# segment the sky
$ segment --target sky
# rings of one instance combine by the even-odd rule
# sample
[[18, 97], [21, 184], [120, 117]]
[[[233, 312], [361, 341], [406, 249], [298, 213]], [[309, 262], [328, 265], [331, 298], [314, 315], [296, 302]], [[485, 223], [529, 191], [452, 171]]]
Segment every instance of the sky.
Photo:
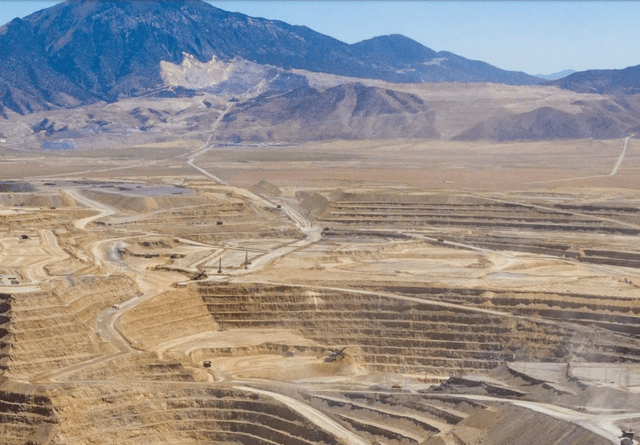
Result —
[[[530, 74], [549, 74], [568, 69], [581, 70], [596, 69], [620, 69], [640, 64], [640, 26], [636, 25], [640, 14], [640, 2], [636, 1], [420, 1], [355, 1], [341, 0], [309, 1], [295, 0], [281, 1], [209, 1], [212, 5], [228, 11], [240, 12], [250, 16], [279, 20], [295, 25], [303, 25], [347, 43], [353, 43], [381, 35], [402, 34], [436, 51], [449, 51], [469, 59], [481, 60], [503, 69], [526, 72]], [[58, 1], [26, 0], [0, 0], [0, 24], [53, 5]]]

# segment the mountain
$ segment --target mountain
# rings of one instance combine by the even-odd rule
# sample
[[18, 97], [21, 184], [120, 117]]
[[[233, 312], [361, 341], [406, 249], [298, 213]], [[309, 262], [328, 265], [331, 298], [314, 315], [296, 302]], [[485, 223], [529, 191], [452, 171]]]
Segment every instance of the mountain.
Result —
[[259, 142], [272, 140], [301, 141], [332, 139], [347, 139], [412, 138], [438, 138], [439, 134], [435, 127], [435, 111], [431, 109], [417, 95], [375, 87], [366, 86], [360, 83], [340, 85], [321, 91], [308, 87], [304, 87], [282, 94], [267, 93], [237, 105], [233, 110], [225, 115], [218, 133], [218, 140]]
[[561, 79], [570, 75], [577, 72], [578, 71], [576, 71], [572, 69], [568, 69], [562, 71], [546, 75], [540, 74], [536, 74], [535, 76], [547, 81], [551, 81]]
[[550, 84], [577, 92], [607, 94], [612, 95], [623, 94], [627, 95], [640, 93], [640, 65], [618, 70], [592, 70], [574, 73], [567, 77], [555, 81]]
[[[379, 37], [351, 45], [347, 44], [304, 27], [224, 11], [199, 0], [170, 1], [166, 0], [145, 1], [69, 0], [21, 19], [16, 19], [0, 28], [0, 114], [6, 114], [4, 108], [23, 113], [60, 107], [71, 107], [101, 101], [111, 102], [126, 97], [145, 95], [169, 86], [163, 77], [161, 63], [181, 66], [187, 54], [200, 64], [242, 62], [284, 70], [296, 69], [356, 77], [407, 83], [431, 81], [486, 82], [529, 85], [540, 83], [540, 79], [523, 73], [504, 71], [483, 62], [472, 61], [448, 52], [436, 52], [408, 38], [397, 35]], [[296, 88], [300, 86], [300, 79], [292, 78]]]
[[[365, 67], [376, 66], [387, 74], [383, 77], [375, 77], [380, 79], [395, 82], [413, 83], [430, 82], [483, 82], [500, 83], [514, 85], [532, 85], [542, 83], [540, 79], [522, 72], [505, 71], [484, 62], [470, 60], [446, 51], [436, 52], [404, 36], [395, 34], [387, 36], [381, 36], [351, 45], [352, 54], [359, 60], [363, 61]], [[370, 78], [371, 76], [355, 74], [356, 77]]]
[[529, 112], [502, 117], [489, 118], [472, 128], [455, 137], [454, 140], [492, 140], [498, 142], [513, 141], [592, 138], [599, 139], [611, 139], [624, 137], [630, 134], [630, 124], [636, 123], [627, 115], [615, 116], [614, 112], [600, 109], [592, 104], [585, 104], [581, 113], [573, 114], [550, 107], [542, 107]]

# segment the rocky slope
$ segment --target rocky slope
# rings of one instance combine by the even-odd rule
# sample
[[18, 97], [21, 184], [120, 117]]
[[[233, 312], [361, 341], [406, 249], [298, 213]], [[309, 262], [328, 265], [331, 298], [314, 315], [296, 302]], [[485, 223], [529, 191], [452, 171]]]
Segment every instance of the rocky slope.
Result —
[[477, 125], [456, 136], [454, 140], [491, 140], [498, 141], [572, 139], [592, 138], [597, 139], [612, 139], [636, 135], [640, 127], [640, 121], [638, 117], [640, 110], [639, 98], [631, 96], [607, 97], [599, 97], [594, 94], [594, 100], [578, 100], [571, 103], [579, 111], [569, 112], [548, 106], [541, 107], [531, 111], [488, 118]]
[[591, 111], [574, 115], [549, 107], [543, 107], [530, 112], [505, 117], [488, 119], [453, 139], [458, 140], [493, 140], [499, 142], [521, 140], [581, 139], [586, 138], [608, 139], [619, 138], [627, 135], [626, 126], [619, 121], [602, 113]]
[[223, 126], [218, 137], [223, 140], [258, 142], [268, 140], [286, 140], [293, 141], [318, 140], [334, 138], [345, 139], [369, 139], [405, 137], [436, 138], [440, 135], [434, 127], [435, 111], [429, 108], [418, 96], [386, 89], [366, 86], [359, 83], [338, 86], [322, 91], [307, 87], [294, 90], [283, 95], [275, 95], [265, 94], [239, 105], [223, 118]]

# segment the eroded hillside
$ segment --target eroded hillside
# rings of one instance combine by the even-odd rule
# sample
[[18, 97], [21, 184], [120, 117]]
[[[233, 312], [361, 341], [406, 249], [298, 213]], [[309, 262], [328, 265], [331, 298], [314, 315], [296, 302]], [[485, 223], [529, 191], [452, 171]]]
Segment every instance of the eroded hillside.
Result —
[[151, 144], [175, 144], [177, 139], [186, 147], [194, 148], [212, 140], [220, 145], [240, 146], [285, 145], [316, 141], [417, 139], [426, 140], [483, 142], [568, 141], [583, 139], [612, 140], [635, 136], [640, 126], [638, 96], [617, 97], [564, 91], [552, 86], [520, 86], [446, 83], [392, 84], [380, 81], [348, 78], [299, 70], [278, 72], [239, 62], [231, 62], [227, 65], [205, 66], [188, 75], [189, 82], [207, 84], [214, 78], [219, 85], [180, 97], [172, 90], [157, 91], [141, 98], [130, 98], [107, 104], [102, 102], [78, 108], [31, 113], [25, 116], [11, 114], [0, 120], [2, 145], [15, 150], [43, 149], [58, 152], [80, 149], [109, 149]]

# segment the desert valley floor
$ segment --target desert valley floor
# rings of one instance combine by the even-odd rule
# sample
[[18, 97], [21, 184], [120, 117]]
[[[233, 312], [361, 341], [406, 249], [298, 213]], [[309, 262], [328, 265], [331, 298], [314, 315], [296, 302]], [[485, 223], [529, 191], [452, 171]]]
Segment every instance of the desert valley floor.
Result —
[[334, 141], [300, 144], [217, 145], [193, 139], [123, 148], [58, 151], [0, 149], [0, 441], [4, 444], [249, 444], [600, 445], [618, 443], [621, 430], [640, 430], [640, 143], [636, 138], [515, 143], [490, 143], [410, 140]]

